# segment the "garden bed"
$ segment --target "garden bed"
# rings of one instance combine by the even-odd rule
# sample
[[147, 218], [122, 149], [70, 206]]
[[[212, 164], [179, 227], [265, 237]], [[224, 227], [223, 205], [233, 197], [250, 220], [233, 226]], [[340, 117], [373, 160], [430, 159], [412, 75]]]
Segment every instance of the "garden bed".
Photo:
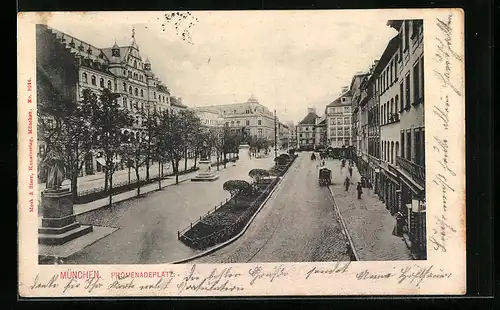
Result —
[[242, 231], [243, 229], [280, 180], [280, 178], [292, 164], [297, 156], [291, 156], [287, 161], [286, 165], [276, 166], [270, 169], [276, 172], [270, 174], [277, 176], [274, 178], [263, 178], [253, 184], [253, 191], [251, 195], [238, 195], [230, 199], [218, 209], [202, 218], [199, 222], [194, 223], [183, 233], [178, 236], [180, 241], [192, 248], [199, 249], [205, 249], [226, 241], [232, 238]]

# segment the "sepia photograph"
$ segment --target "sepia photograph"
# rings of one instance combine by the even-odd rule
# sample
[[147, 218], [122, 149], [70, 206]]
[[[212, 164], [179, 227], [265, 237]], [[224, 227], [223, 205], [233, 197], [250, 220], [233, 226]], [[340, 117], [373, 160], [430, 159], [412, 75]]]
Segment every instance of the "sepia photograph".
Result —
[[[184, 282], [194, 281], [195, 267], [206, 264], [275, 264], [272, 279], [291, 274], [282, 267], [289, 263], [334, 263], [334, 269], [307, 268], [306, 279], [316, 274], [343, 273], [355, 262], [404, 262], [413, 267], [401, 268], [400, 283], [411, 277], [449, 279], [452, 274], [436, 267], [417, 267], [428, 260], [428, 248], [443, 254], [462, 229], [447, 223], [448, 216], [427, 216], [426, 189], [436, 188], [436, 210], [446, 210], [447, 195], [455, 194], [454, 181], [445, 173], [430, 177], [426, 170], [430, 148], [440, 153], [444, 161], [435, 160], [451, 174], [451, 139], [425, 136], [428, 115], [448, 124], [448, 106], [424, 112], [426, 93], [424, 67], [424, 43], [445, 46], [428, 33], [422, 17], [408, 17], [389, 10], [354, 18], [345, 12], [269, 11], [211, 12], [207, 11], [149, 12], [146, 19], [128, 19], [125, 13], [108, 20], [106, 14], [61, 13], [65, 18], [43, 14], [33, 23], [32, 68], [33, 109], [29, 112], [34, 134], [29, 140], [30, 188], [35, 190], [28, 209], [38, 214], [37, 243], [37, 265], [62, 267], [58, 279], [104, 275], [87, 268], [105, 265], [182, 265], [191, 272]], [[396, 271], [381, 274], [360, 269], [356, 274], [357, 281], [396, 277]], [[448, 52], [434, 53], [425, 60], [435, 62], [454, 55], [448, 43]], [[254, 280], [267, 276], [261, 265], [247, 271]], [[430, 21], [447, 35], [451, 35], [451, 18], [448, 23]], [[449, 76], [433, 71], [432, 78], [452, 87]], [[77, 272], [79, 265], [86, 265], [86, 271]], [[225, 276], [232, 277], [226, 268]]]
[[[250, 35], [243, 46], [234, 46], [225, 38], [217, 38], [225, 29], [212, 26], [214, 39], [195, 46], [189, 32], [199, 20], [189, 13], [174, 13], [164, 19], [165, 27], [187, 24], [178, 41], [167, 37], [150, 40], [162, 30], [146, 25], [122, 25], [118, 31], [97, 35], [102, 25], [97, 24], [91, 29], [68, 24], [58, 28], [37, 24], [37, 100], [39, 121], [38, 142], [38, 179], [41, 198], [39, 238], [41, 263], [108, 264], [133, 264], [166, 263], [189, 258], [206, 250], [217, 249], [211, 254], [197, 258], [199, 262], [224, 263], [426, 259], [425, 214], [425, 147], [423, 61], [423, 20], [390, 20], [377, 25], [333, 24], [339, 30], [328, 43], [295, 49], [303, 38], [296, 36], [284, 42], [275, 42], [272, 50], [261, 41], [266, 37]], [[275, 20], [256, 16], [262, 30], [295, 32], [278, 24]], [[359, 40], [336, 44], [349, 29], [358, 29]], [[255, 20], [238, 21], [236, 17], [228, 20], [244, 34]], [[375, 30], [386, 40], [374, 41], [371, 35]], [[221, 246], [241, 234], [234, 243]]]

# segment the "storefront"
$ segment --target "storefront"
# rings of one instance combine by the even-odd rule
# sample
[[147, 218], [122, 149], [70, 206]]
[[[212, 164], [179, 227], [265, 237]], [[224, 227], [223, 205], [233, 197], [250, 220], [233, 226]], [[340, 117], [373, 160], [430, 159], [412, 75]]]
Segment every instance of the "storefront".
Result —
[[399, 190], [400, 186], [398, 175], [394, 173], [389, 165], [381, 165], [381, 185], [380, 192], [382, 200], [385, 204], [387, 209], [390, 211], [391, 215], [394, 215], [398, 210], [398, 204], [396, 198], [396, 191]]
[[410, 178], [403, 174], [401, 174], [402, 185], [401, 188], [401, 212], [405, 217], [405, 224], [403, 228], [403, 233], [406, 242], [415, 256], [419, 259], [426, 259], [426, 206], [425, 189]]

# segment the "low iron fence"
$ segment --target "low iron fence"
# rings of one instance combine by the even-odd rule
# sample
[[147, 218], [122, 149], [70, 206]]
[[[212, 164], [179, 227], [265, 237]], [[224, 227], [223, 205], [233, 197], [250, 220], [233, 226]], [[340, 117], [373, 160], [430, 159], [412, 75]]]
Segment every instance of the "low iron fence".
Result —
[[212, 210], [208, 211], [206, 215], [202, 216], [183, 230], [178, 231], [178, 239], [185, 244], [196, 249], [204, 249], [226, 241], [232, 238], [243, 229], [250, 219], [255, 213], [260, 206], [270, 194], [274, 187], [276, 186], [280, 179], [293, 163], [297, 157], [297, 155], [293, 155], [287, 164], [282, 166], [275, 166], [277, 171], [276, 177], [273, 181], [269, 183], [261, 194], [255, 198], [250, 205], [238, 218], [234, 223], [225, 227], [206, 236], [195, 238], [191, 238], [185, 234], [197, 224], [203, 221], [203, 219], [216, 211], [221, 207], [228, 203], [232, 203], [233, 198], [229, 199], [217, 206]]

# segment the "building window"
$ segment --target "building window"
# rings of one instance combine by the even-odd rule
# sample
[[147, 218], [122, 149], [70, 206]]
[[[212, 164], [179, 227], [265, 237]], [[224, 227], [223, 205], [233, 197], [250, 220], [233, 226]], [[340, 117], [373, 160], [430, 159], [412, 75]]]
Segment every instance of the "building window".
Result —
[[111, 90], [112, 88], [112, 84], [110, 80], [108, 80], [107, 84], [107, 88]]
[[154, 95], [154, 99], [156, 99], [156, 92], [154, 92], [153, 95]]
[[393, 61], [391, 61], [390, 66], [390, 75], [389, 80], [391, 84], [393, 81], [393, 69], [394, 65]]
[[350, 111], [350, 107], [344, 107], [344, 113], [349, 113]]
[[424, 128], [415, 128], [414, 131], [414, 161], [417, 165], [424, 166], [425, 166], [425, 139]]
[[123, 84], [123, 90], [126, 91], [127, 90], [127, 86], [125, 82]]
[[133, 87], [129, 86], [129, 94], [132, 94], [132, 88]]
[[395, 71], [394, 69], [395, 80], [399, 79], [398, 78], [398, 64], [399, 58], [397, 54], [396, 54], [394, 59], [394, 63]]
[[401, 149], [400, 151], [401, 155], [399, 155], [403, 158], [405, 158], [405, 138], [404, 131], [401, 131], [400, 135], [401, 145]]
[[91, 77], [91, 83], [92, 85], [96, 85], [96, 78], [93, 74]]
[[104, 88], [104, 79], [102, 78], [100, 78], [100, 87], [103, 88]]
[[343, 104], [346, 100], [346, 98], [344, 97], [343, 98], [342, 96], [341, 101]]
[[418, 61], [413, 68], [413, 98], [413, 104], [416, 105], [419, 103], [420, 95], [420, 78], [419, 67], [420, 65]]
[[393, 121], [395, 120], [393, 115], [394, 113], [394, 98], [391, 98], [390, 109], [390, 117], [394, 119], [391, 120]]
[[82, 82], [86, 84], [88, 83], [88, 80], [87, 73], [84, 72], [82, 75]]
[[404, 21], [404, 38], [405, 36], [404, 43], [404, 50], [406, 51], [409, 47], [409, 21]]
[[410, 99], [411, 101], [410, 94], [410, 75], [408, 74], [405, 79], [405, 109], [409, 109], [410, 107]]
[[261, 120], [258, 120], [258, 124], [259, 126], [263, 123], [262, 122]]
[[394, 143], [395, 142], [391, 141], [391, 147], [390, 156], [390, 160], [391, 164], [394, 164]]
[[137, 62], [138, 61], [134, 60], [134, 67], [137, 68]]
[[136, 88], [135, 87], [134, 92], [135, 96], [138, 96], [138, 89]]
[[248, 120], [246, 120], [246, 125], [249, 126], [250, 125], [250, 121]]
[[424, 64], [424, 56], [422, 56], [420, 60], [421, 67], [420, 70], [421, 89], [421, 93], [422, 103], [424, 102], [423, 98], [424, 98]]
[[144, 97], [144, 94], [142, 89], [141, 88], [140, 93], [141, 97]]
[[412, 147], [411, 130], [408, 130], [406, 133], [406, 159], [410, 161], [412, 160]]
[[259, 138], [260, 136], [261, 138], [263, 134], [262, 129], [263, 128], [259, 128], [258, 131]]

